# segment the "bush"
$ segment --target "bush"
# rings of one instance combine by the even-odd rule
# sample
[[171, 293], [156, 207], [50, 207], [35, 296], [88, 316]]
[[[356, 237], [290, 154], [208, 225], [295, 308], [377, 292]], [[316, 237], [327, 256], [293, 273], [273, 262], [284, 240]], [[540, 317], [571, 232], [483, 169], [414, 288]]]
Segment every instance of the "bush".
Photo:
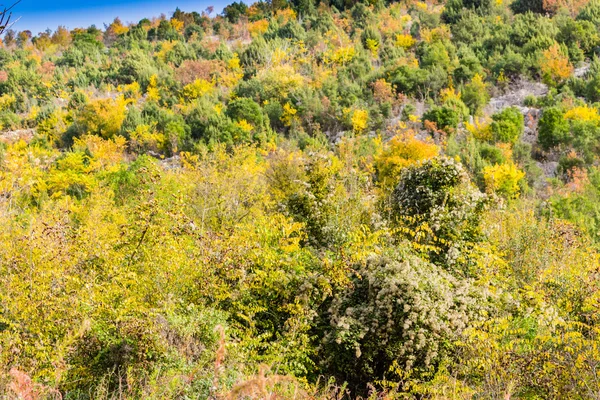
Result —
[[568, 121], [564, 117], [564, 111], [557, 107], [552, 107], [544, 110], [541, 118], [538, 124], [538, 142], [542, 148], [548, 150], [561, 144], [569, 143], [570, 137], [570, 130]]
[[263, 113], [258, 103], [248, 98], [237, 98], [229, 103], [227, 106], [226, 115], [233, 120], [238, 121], [244, 120], [252, 124], [256, 129], [262, 129], [265, 121]]
[[509, 199], [513, 199], [518, 197], [520, 192], [520, 183], [526, 174], [518, 169], [516, 165], [512, 163], [497, 164], [485, 167], [483, 171], [483, 174], [487, 189], [494, 193], [499, 194]]
[[365, 267], [359, 269], [351, 286], [335, 297], [327, 313], [328, 325], [323, 347], [325, 361], [328, 368], [339, 380], [348, 382], [353, 393], [366, 394], [370, 382], [403, 383], [407, 385], [413, 380], [431, 377], [443, 361], [447, 363], [463, 330], [477, 318], [483, 303], [481, 294], [466, 281], [459, 280], [434, 265], [408, 254], [399, 253], [371, 258]]
[[424, 229], [432, 241], [436, 243], [440, 240], [440, 255], [431, 255], [433, 259], [450, 265], [454, 263], [452, 257], [456, 257], [457, 250], [455, 246], [461, 246], [461, 242], [477, 241], [481, 239], [480, 232], [480, 223], [483, 212], [488, 202], [487, 196], [476, 189], [470, 181], [468, 175], [459, 162], [446, 157], [438, 157], [404, 169], [401, 175], [400, 181], [391, 196], [393, 217], [399, 222], [406, 225], [414, 230]]
[[435, 106], [423, 114], [423, 121], [427, 121], [434, 122], [438, 128], [443, 130], [447, 132], [451, 132], [456, 129], [458, 125], [461, 120], [461, 115], [456, 109], [444, 106]]
[[518, 108], [514, 107], [509, 107], [492, 116], [493, 122], [492, 121], [491, 126], [494, 142], [514, 143], [518, 140], [523, 131], [524, 125], [524, 118]]

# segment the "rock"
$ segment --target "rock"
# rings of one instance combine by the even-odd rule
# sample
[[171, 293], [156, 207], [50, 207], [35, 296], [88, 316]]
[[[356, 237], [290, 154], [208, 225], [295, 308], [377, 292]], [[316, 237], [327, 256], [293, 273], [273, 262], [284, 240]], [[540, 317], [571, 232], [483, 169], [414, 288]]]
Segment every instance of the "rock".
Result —
[[573, 71], [573, 76], [577, 77], [578, 78], [584, 77], [588, 72], [590, 68], [590, 63], [584, 63], [583, 65], [577, 68]]
[[537, 165], [541, 168], [543, 172], [545, 177], [550, 178], [555, 177], [557, 176], [558, 162], [554, 161], [547, 161], [545, 162], [537, 162]]
[[180, 155], [175, 155], [175, 156], [161, 160], [160, 163], [162, 167], [166, 170], [173, 170], [178, 169], [182, 167]]
[[528, 108], [523, 106], [525, 99], [529, 96], [533, 96], [537, 97], [546, 95], [548, 91], [548, 86], [542, 83], [525, 81], [526, 80], [521, 80], [512, 85], [503, 95], [491, 98], [485, 109], [486, 114], [494, 114], [508, 107], [517, 106], [523, 111], [524, 109], [529, 110]]

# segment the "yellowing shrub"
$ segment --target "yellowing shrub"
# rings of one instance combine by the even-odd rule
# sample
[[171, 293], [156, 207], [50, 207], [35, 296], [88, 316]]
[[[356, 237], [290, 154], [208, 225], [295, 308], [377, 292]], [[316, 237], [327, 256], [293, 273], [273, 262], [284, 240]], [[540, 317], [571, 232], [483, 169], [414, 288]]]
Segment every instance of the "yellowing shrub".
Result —
[[374, 164], [377, 172], [378, 185], [386, 192], [391, 192], [398, 182], [402, 169], [419, 161], [433, 158], [439, 154], [439, 147], [435, 145], [431, 139], [423, 141], [416, 138], [413, 131], [407, 131], [394, 136], [384, 147], [382, 152], [376, 156]]
[[573, 71], [573, 67], [569, 61], [568, 56], [563, 53], [557, 42], [547, 50], [544, 51], [540, 65], [541, 65], [541, 70], [544, 82], [550, 85], [557, 85], [570, 77]]
[[595, 108], [585, 105], [586, 106], [575, 107], [569, 110], [565, 113], [564, 118], [568, 120], [584, 121], [595, 122], [600, 122], [600, 116]]
[[357, 133], [361, 133], [367, 128], [368, 124], [369, 115], [367, 110], [362, 110], [358, 109], [360, 110], [356, 110], [352, 113], [351, 120], [353, 132]]
[[518, 168], [514, 163], [508, 163], [504, 164], [497, 164], [493, 166], [486, 166], [483, 171], [484, 179], [487, 190], [502, 195], [508, 199], [518, 198], [520, 190], [519, 183], [524, 177], [525, 173]]
[[105, 138], [110, 138], [119, 133], [122, 124], [125, 118], [127, 102], [122, 95], [115, 99], [110, 98], [94, 100], [85, 105], [78, 117], [77, 121], [84, 127], [88, 134], [96, 134]]
[[267, 31], [269, 24], [269, 23], [266, 19], [262, 19], [248, 24], [248, 30], [252, 38], [255, 38], [263, 34]]
[[413, 46], [416, 42], [414, 38], [411, 35], [407, 34], [397, 34], [396, 36], [395, 45], [402, 48], [407, 49]]
[[203, 79], [196, 79], [194, 82], [184, 86], [182, 93], [184, 98], [189, 101], [197, 99], [203, 96], [212, 92], [214, 87], [212, 83]]

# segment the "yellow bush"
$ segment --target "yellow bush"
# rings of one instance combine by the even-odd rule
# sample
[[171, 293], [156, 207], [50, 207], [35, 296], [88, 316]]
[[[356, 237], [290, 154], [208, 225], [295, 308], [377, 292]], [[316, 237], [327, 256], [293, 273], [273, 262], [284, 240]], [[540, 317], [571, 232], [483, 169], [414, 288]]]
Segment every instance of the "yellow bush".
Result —
[[16, 102], [16, 97], [12, 94], [3, 94], [0, 98], [0, 111], [5, 111], [10, 109], [14, 106]]
[[366, 41], [366, 46], [374, 57], [377, 56], [379, 50], [380, 44], [377, 40], [368, 38]]
[[354, 133], [361, 133], [367, 128], [368, 124], [369, 115], [367, 110], [363, 110], [359, 109], [360, 110], [355, 110], [352, 114], [351, 118], [352, 128]]
[[575, 107], [569, 110], [565, 113], [564, 118], [568, 120], [584, 121], [593, 122], [597, 123], [600, 122], [600, 116], [595, 108], [586, 105], [584, 106]]
[[416, 42], [414, 38], [409, 34], [397, 34], [396, 36], [395, 45], [402, 48], [407, 49], [413, 46]]
[[263, 34], [267, 31], [269, 25], [269, 21], [265, 19], [262, 19], [248, 24], [248, 30], [252, 38], [255, 38]]
[[497, 164], [493, 166], [486, 166], [483, 171], [484, 180], [487, 190], [502, 195], [507, 198], [511, 199], [518, 198], [520, 190], [519, 184], [526, 174], [518, 168], [514, 163], [506, 163], [504, 164]]
[[268, 97], [285, 98], [292, 91], [300, 87], [304, 84], [304, 77], [298, 73], [296, 71], [293, 66], [286, 64], [261, 71], [257, 76], [261, 83]]
[[151, 126], [147, 125], [139, 125], [130, 135], [130, 143], [132, 147], [140, 151], [146, 151], [150, 150], [154, 151], [158, 151], [164, 147], [166, 140], [165, 135], [161, 133], [156, 132]]
[[292, 126], [293, 124], [297, 119], [296, 115], [297, 111], [290, 103], [286, 103], [283, 107], [284, 112], [283, 113], [281, 117], [281, 121], [283, 122], [285, 126]]
[[376, 156], [374, 164], [377, 172], [377, 179], [379, 187], [386, 192], [392, 191], [398, 182], [402, 170], [406, 167], [422, 160], [426, 160], [435, 157], [439, 154], [439, 147], [430, 139], [423, 141], [416, 138], [413, 131], [406, 131], [398, 134], [385, 144], [381, 153]]
[[196, 79], [194, 82], [184, 86], [182, 93], [184, 98], [189, 101], [192, 101], [212, 92], [214, 88], [213, 84], [207, 80], [201, 79]]
[[543, 53], [542, 59], [540, 63], [542, 75], [545, 82], [550, 85], [557, 85], [570, 77], [573, 71], [573, 67], [570, 62], [568, 56], [563, 53], [559, 44], [556, 43]]
[[157, 84], [157, 77], [154, 73], [150, 78], [146, 93], [147, 96], [147, 100], [152, 101], [157, 101], [160, 99], [160, 95]]
[[84, 127], [87, 133], [96, 134], [106, 138], [110, 138], [119, 133], [122, 124], [125, 118], [127, 102], [122, 95], [114, 99], [110, 98], [94, 100], [85, 105], [78, 117], [78, 122]]
[[355, 50], [354, 46], [350, 45], [348, 46], [341, 47], [331, 51], [331, 50], [325, 53], [324, 56], [325, 61], [329, 63], [341, 65], [347, 64], [353, 60], [356, 54], [356, 50]]
[[492, 139], [492, 133], [490, 120], [482, 119], [481, 120], [476, 118], [473, 124], [469, 123], [466, 123], [465, 126], [468, 132], [472, 134], [474, 138], [480, 141], [488, 141]]

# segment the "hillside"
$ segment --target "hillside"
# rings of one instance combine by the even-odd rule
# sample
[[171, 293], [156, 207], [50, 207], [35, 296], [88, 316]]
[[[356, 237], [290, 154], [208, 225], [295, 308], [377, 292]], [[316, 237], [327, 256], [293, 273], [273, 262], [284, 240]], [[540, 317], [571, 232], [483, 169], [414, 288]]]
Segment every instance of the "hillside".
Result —
[[228, 5], [222, 14], [180, 11], [127, 26], [118, 19], [108, 26], [39, 33], [6, 31], [0, 50], [0, 393], [11, 399], [591, 399], [600, 398], [600, 102], [600, 1], [476, 0], [369, 2], [295, 0]]

